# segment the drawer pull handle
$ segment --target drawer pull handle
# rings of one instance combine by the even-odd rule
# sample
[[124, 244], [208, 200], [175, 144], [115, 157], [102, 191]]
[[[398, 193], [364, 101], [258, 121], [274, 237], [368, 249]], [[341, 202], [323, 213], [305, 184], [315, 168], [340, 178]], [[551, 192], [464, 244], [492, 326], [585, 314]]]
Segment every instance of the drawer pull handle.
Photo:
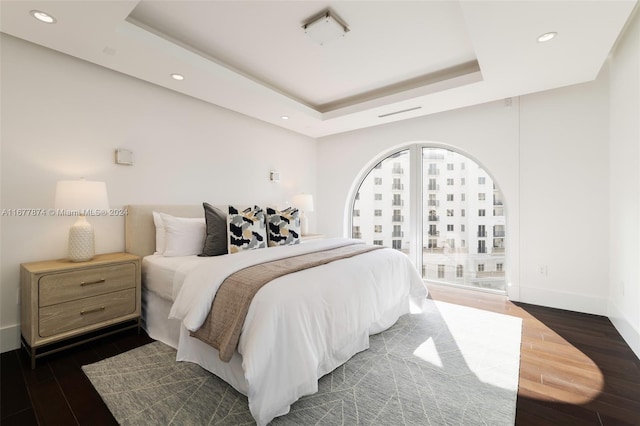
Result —
[[85, 286], [104, 283], [106, 282], [106, 279], [101, 279], [96, 281], [90, 282], [81, 282], [80, 284], [81, 286]]
[[84, 310], [80, 312], [80, 315], [83, 315], [96, 312], [103, 311], [106, 309], [104, 308], [106, 307], [102, 306], [101, 307], [89, 310]]

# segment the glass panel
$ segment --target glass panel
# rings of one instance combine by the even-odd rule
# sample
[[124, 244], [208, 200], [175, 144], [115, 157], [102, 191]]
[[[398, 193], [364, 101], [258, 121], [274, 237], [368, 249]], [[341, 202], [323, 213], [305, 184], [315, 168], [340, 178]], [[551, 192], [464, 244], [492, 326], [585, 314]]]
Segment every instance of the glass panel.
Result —
[[506, 291], [504, 266], [505, 258], [505, 221], [502, 196], [490, 176], [477, 163], [462, 155], [445, 149], [435, 148], [423, 148], [422, 153], [423, 168], [422, 185], [423, 219], [423, 278], [431, 281]]
[[376, 165], [363, 180], [356, 195], [353, 207], [352, 224], [352, 237], [362, 239], [369, 243], [387, 246], [408, 253], [410, 240], [409, 227], [410, 172], [409, 150], [404, 150], [388, 157]]

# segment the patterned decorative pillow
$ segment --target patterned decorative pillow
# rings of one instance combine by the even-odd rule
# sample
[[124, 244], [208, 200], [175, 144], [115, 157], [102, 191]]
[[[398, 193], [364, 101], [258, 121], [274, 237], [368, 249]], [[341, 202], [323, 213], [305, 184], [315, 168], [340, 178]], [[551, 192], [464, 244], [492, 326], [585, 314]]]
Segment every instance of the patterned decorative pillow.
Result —
[[252, 208], [248, 208], [241, 212], [230, 204], [227, 217], [229, 242], [228, 249], [228, 253], [236, 253], [242, 251], [263, 248], [267, 247], [267, 240], [265, 218], [265, 213], [260, 207], [256, 206]]
[[267, 207], [267, 226], [268, 246], [273, 247], [281, 245], [291, 245], [300, 243], [300, 228], [299, 209], [290, 207], [282, 211]]

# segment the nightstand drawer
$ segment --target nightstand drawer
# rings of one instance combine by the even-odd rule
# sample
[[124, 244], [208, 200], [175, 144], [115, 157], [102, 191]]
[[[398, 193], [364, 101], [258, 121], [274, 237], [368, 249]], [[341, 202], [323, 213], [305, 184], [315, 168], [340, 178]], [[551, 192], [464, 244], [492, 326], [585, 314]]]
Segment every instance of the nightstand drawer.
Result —
[[45, 307], [39, 310], [39, 336], [45, 337], [88, 326], [136, 312], [136, 288], [130, 289], [63, 303]]
[[123, 264], [103, 266], [68, 272], [55, 273], [42, 276], [39, 281], [39, 306], [42, 307], [102, 294], [136, 287], [136, 266], [133, 262]]

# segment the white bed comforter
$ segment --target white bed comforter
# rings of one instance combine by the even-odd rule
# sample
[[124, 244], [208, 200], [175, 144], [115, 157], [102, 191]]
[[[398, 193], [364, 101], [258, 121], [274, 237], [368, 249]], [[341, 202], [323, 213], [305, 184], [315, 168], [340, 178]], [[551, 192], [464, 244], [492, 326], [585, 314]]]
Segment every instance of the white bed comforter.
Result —
[[[259, 426], [265, 425], [275, 417], [288, 413], [290, 405], [302, 396], [317, 392], [317, 380], [345, 362], [356, 353], [369, 347], [368, 336], [386, 330], [403, 314], [420, 309], [427, 294], [423, 281], [407, 256], [395, 250], [385, 248], [280, 277], [262, 288], [255, 296], [248, 312], [240, 338], [238, 348], [246, 381], [250, 411]], [[186, 329], [194, 332], [203, 324], [207, 316], [217, 289], [227, 276], [236, 271], [251, 265], [343, 245], [345, 238], [311, 241], [304, 244], [256, 250], [211, 258], [209, 262], [198, 265], [174, 288], [175, 298], [169, 317], [181, 320]], [[214, 358], [218, 356], [217, 351], [211, 347]]]

